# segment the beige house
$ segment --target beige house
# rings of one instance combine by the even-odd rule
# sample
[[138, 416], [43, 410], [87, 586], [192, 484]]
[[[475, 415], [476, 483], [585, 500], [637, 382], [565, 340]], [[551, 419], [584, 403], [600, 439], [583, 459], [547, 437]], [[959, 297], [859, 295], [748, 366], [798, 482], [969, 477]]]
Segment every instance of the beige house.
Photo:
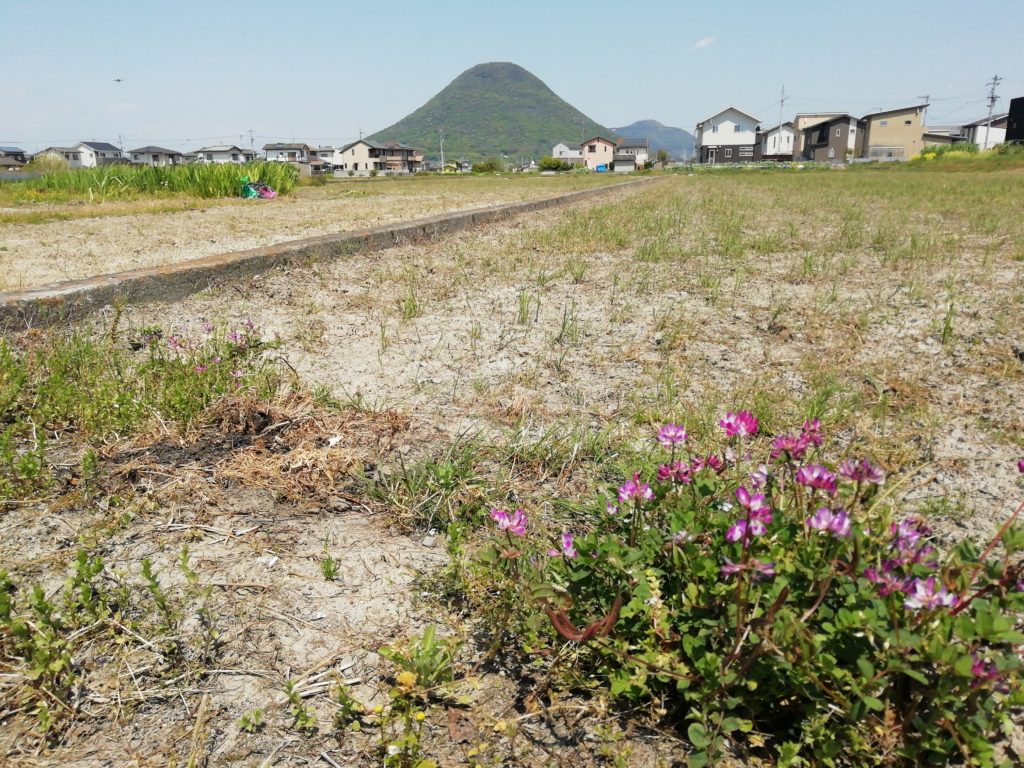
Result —
[[415, 148], [396, 142], [390, 142], [379, 144], [362, 139], [335, 150], [335, 158], [332, 162], [335, 175], [368, 176], [371, 172], [393, 174], [404, 174], [417, 172], [422, 169], [423, 157]]
[[872, 160], [908, 160], [920, 154], [925, 145], [923, 119], [924, 111], [927, 105], [922, 104], [914, 106], [877, 112], [864, 116], [865, 132], [863, 157]]
[[613, 161], [616, 145], [614, 141], [597, 136], [581, 143], [583, 163], [588, 169], [595, 170], [602, 166], [606, 170], [610, 170]]

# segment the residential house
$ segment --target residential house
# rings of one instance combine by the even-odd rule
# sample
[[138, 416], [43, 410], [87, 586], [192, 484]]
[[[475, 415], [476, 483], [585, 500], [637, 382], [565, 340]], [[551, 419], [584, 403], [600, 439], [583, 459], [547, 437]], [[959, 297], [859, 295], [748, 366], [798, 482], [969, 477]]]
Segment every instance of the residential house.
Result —
[[176, 151], [155, 146], [147, 146], [128, 151], [129, 162], [134, 165], [147, 165], [155, 167], [178, 165], [182, 164], [182, 153]]
[[863, 144], [864, 149], [863, 156], [870, 160], [908, 160], [918, 155], [924, 147], [924, 135], [923, 117], [926, 104], [912, 106], [872, 113], [864, 116], [866, 135]]
[[1006, 140], [1007, 126], [1009, 113], [992, 115], [991, 119], [986, 118], [964, 125], [962, 132], [967, 141], [976, 144], [982, 150], [990, 149]]
[[252, 162], [257, 158], [254, 150], [245, 150], [234, 145], [212, 145], [195, 150], [196, 162], [207, 164], [240, 164]]
[[419, 171], [423, 164], [423, 157], [415, 148], [396, 142], [389, 142], [380, 144], [361, 139], [341, 148], [337, 153], [333, 165], [336, 174], [340, 173], [359, 176], [367, 176], [372, 172], [394, 174], [405, 174]]
[[579, 144], [573, 144], [559, 143], [552, 148], [552, 158], [560, 160], [571, 165], [582, 165], [582, 151]]
[[784, 122], [780, 126], [776, 126], [761, 133], [761, 155], [763, 160], [784, 161], [789, 161], [793, 159], [795, 134], [793, 122]]
[[632, 172], [643, 168], [643, 166], [638, 166], [636, 155], [623, 153], [616, 151], [614, 155], [614, 165], [613, 169], [615, 173], [623, 173]]
[[600, 136], [596, 136], [581, 143], [582, 158], [582, 164], [592, 170], [609, 170], [614, 159], [616, 143], [606, 138]]
[[1019, 143], [1024, 142], [1024, 96], [1011, 99], [1007, 121], [1005, 141], [1008, 143]]
[[89, 141], [91, 142], [80, 142], [66, 152], [64, 156], [71, 168], [88, 168], [122, 163], [126, 162], [121, 149], [109, 143]]
[[72, 147], [51, 146], [39, 151], [34, 154], [33, 159], [49, 155], [69, 161], [69, 157], [72, 152]]
[[698, 162], [704, 164], [756, 162], [761, 159], [759, 120], [753, 116], [732, 106], [730, 106], [697, 123], [695, 131], [695, 154]]
[[24, 164], [28, 162], [27, 153], [18, 147], [8, 146], [0, 146], [0, 159], [8, 159], [16, 161], [21, 164]]
[[804, 129], [803, 144], [803, 152], [805, 159], [817, 162], [837, 164], [844, 163], [862, 153], [863, 143], [865, 134], [864, 121], [849, 115], [841, 115], [821, 122]]
[[330, 169], [341, 166], [343, 161], [343, 153], [342, 148], [327, 145], [315, 148], [311, 148], [312, 156], [314, 156], [324, 163], [326, 169]]
[[0, 173], [7, 172], [12, 172], [21, 170], [25, 165], [25, 163], [10, 155], [0, 154]]
[[265, 156], [267, 161], [294, 162], [308, 162], [314, 152], [310, 146], [304, 143], [271, 143], [263, 146]]
[[627, 139], [620, 140], [615, 150], [616, 158], [620, 155], [629, 155], [634, 157], [637, 169], [644, 169], [650, 157], [649, 139], [645, 138]]
[[843, 116], [845, 112], [837, 111], [833, 112], [797, 113], [792, 123], [794, 133], [793, 140], [793, 149], [792, 160], [805, 160], [810, 159], [808, 154], [805, 150], [803, 142], [806, 129], [830, 119]]

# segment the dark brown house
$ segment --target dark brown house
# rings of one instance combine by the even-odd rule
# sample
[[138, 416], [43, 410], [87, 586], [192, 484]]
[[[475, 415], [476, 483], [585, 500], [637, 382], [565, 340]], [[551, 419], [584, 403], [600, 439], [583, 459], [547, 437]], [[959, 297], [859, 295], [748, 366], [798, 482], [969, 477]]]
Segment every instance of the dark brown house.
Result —
[[862, 155], [866, 124], [865, 121], [847, 114], [838, 116], [804, 129], [803, 152], [803, 159], [825, 163], [840, 164]]

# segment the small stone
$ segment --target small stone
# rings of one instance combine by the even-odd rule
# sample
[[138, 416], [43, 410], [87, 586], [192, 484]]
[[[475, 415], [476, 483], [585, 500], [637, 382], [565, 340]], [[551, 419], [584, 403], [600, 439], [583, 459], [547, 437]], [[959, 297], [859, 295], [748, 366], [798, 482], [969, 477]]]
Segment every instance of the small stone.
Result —
[[436, 546], [436, 535], [428, 534], [423, 538], [422, 542], [422, 546], [431, 548]]

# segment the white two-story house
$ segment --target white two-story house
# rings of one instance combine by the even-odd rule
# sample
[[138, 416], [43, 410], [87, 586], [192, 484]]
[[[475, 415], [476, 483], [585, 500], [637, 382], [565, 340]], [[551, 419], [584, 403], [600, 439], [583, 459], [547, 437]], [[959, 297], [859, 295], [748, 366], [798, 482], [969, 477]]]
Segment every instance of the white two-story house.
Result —
[[104, 165], [108, 165], [125, 162], [121, 149], [109, 143], [89, 141], [91, 142], [80, 142], [69, 149], [65, 156], [70, 168], [90, 168]]
[[765, 131], [761, 135], [761, 154], [763, 160], [786, 161], [791, 161], [793, 157], [795, 141], [795, 132], [793, 123], [788, 121]]
[[577, 165], [582, 164], [582, 151], [579, 144], [573, 144], [559, 143], [552, 148], [552, 158], [573, 165]]
[[758, 162], [761, 158], [759, 119], [732, 106], [730, 106], [697, 123], [695, 131], [695, 155], [699, 163], [706, 164]]
[[201, 148], [192, 153], [196, 156], [195, 162], [199, 163], [228, 164], [240, 164], [254, 162], [256, 154], [253, 150], [245, 150], [233, 145], [214, 145]]
[[177, 165], [182, 164], [182, 153], [172, 150], [155, 146], [147, 146], [131, 150], [127, 154], [129, 161], [132, 165], [148, 165], [154, 167]]
[[271, 143], [263, 146], [267, 161], [294, 162], [309, 162], [312, 156], [316, 157], [315, 152], [309, 145], [303, 143]]

